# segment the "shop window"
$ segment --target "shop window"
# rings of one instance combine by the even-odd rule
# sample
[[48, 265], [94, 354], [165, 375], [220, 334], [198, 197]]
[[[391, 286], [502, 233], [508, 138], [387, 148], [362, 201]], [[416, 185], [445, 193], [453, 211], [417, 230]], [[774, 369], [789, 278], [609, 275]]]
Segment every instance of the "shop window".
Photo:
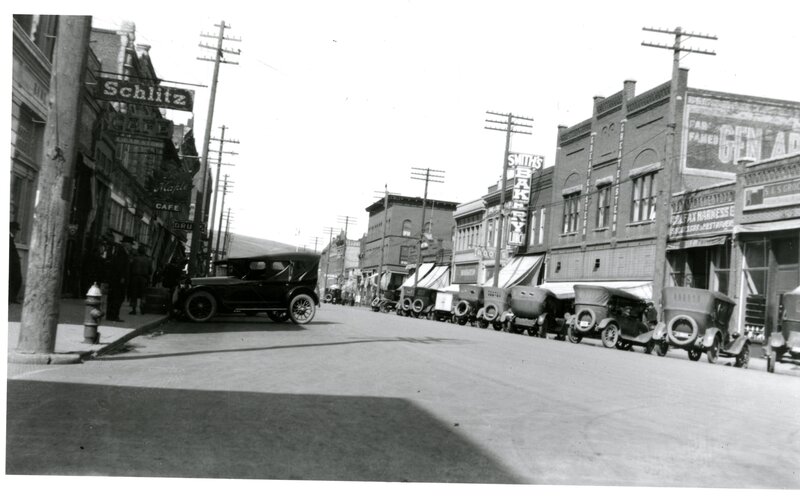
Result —
[[631, 219], [632, 222], [639, 222], [655, 220], [657, 195], [655, 185], [655, 179], [656, 173], [642, 175], [633, 180], [632, 214]]
[[668, 252], [667, 257], [670, 268], [670, 278], [671, 282], [670, 286], [677, 287], [683, 287], [685, 282], [686, 262], [686, 251], [682, 250], [677, 250]]
[[610, 193], [611, 189], [610, 184], [602, 187], [598, 188], [597, 195], [598, 199], [597, 204], [597, 211], [596, 228], [604, 228], [608, 227], [609, 223], [610, 199]]
[[16, 151], [25, 155], [25, 157], [34, 162], [38, 162], [41, 154], [44, 129], [44, 125], [36, 119], [36, 115], [31, 110], [24, 106], [20, 106], [20, 114], [17, 124], [15, 146]]
[[564, 210], [562, 224], [562, 233], [565, 234], [577, 232], [578, 226], [580, 192], [575, 193], [570, 195], [564, 196]]
[[787, 238], [775, 239], [771, 241], [771, 245], [775, 258], [776, 262], [779, 266], [792, 265], [797, 265], [800, 260], [800, 252], [798, 252], [798, 248], [797, 237], [792, 238]]
[[411, 235], [411, 221], [409, 220], [405, 220], [402, 225], [402, 236], [410, 237]]

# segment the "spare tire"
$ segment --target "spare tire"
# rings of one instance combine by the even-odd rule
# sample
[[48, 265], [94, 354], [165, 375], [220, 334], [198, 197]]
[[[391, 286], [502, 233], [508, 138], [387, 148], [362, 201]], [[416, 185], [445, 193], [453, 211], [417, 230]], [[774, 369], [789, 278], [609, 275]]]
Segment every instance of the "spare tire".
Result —
[[458, 303], [458, 304], [455, 309], [455, 315], [458, 317], [463, 317], [467, 315], [469, 313], [470, 307], [469, 303], [463, 300]]
[[490, 303], [484, 307], [484, 319], [490, 322], [494, 321], [499, 315], [499, 310], [496, 304]]
[[412, 302], [411, 298], [407, 297], [403, 299], [402, 304], [402, 309], [406, 311], [410, 310], [412, 303]]
[[[678, 346], [686, 346], [694, 342], [698, 334], [699, 330], [698, 324], [692, 316], [682, 315], [678, 315], [669, 320], [667, 327], [667, 333], [669, 342]], [[679, 326], [688, 326], [691, 331], [688, 338], [683, 338], [675, 336], [676, 328]]]
[[326, 294], [324, 298], [324, 302], [329, 303], [331, 302], [333, 298], [332, 294], [328, 293], [329, 294]]
[[419, 298], [415, 300], [414, 300], [411, 307], [414, 313], [421, 313], [425, 306], [424, 302], [420, 299]]
[[[579, 332], [585, 332], [593, 328], [597, 324], [596, 319], [596, 315], [592, 309], [583, 309], [578, 312], [576, 316], [575, 327]], [[588, 326], [579, 325], [584, 322], [588, 322]], [[585, 318], [588, 317], [588, 320]]]

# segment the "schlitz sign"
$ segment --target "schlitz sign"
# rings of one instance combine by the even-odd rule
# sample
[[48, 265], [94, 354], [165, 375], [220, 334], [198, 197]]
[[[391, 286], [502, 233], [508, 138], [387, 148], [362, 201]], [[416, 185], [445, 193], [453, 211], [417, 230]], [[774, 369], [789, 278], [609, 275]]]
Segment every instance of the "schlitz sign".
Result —
[[193, 91], [179, 88], [116, 79], [98, 78], [97, 95], [98, 99], [165, 108], [187, 111], [193, 111]]

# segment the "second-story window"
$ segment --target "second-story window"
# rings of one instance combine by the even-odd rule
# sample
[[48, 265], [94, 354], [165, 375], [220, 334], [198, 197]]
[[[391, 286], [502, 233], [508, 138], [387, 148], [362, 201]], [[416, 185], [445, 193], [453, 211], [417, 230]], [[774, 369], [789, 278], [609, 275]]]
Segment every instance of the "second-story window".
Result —
[[411, 221], [406, 219], [403, 223], [402, 228], [402, 236], [411, 236]]
[[563, 213], [562, 232], [564, 234], [577, 232], [578, 226], [580, 192], [576, 192], [563, 197], [564, 207]]
[[655, 220], [656, 210], [656, 201], [657, 197], [655, 187], [655, 177], [656, 173], [652, 173], [633, 178], [633, 183], [632, 214], [631, 218], [632, 222], [641, 222], [651, 220]]
[[596, 228], [605, 228], [609, 226], [610, 197], [611, 185], [607, 184], [598, 188], [597, 194], [598, 198], [597, 203], [597, 213]]

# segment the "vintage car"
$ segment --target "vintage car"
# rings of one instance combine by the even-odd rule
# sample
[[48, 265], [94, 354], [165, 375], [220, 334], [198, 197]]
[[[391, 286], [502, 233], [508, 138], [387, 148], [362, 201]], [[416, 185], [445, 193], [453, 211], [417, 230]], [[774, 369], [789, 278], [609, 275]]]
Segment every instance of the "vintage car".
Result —
[[478, 318], [478, 314], [482, 311], [483, 303], [484, 287], [473, 285], [460, 285], [458, 297], [459, 299], [454, 311], [458, 325], [464, 325], [467, 323], [473, 324], [477, 321], [479, 326], [486, 328], [485, 321]]
[[691, 361], [697, 361], [705, 351], [708, 362], [715, 363], [719, 356], [735, 357], [735, 367], [747, 367], [750, 356], [750, 340], [742, 331], [729, 329], [729, 322], [736, 303], [724, 294], [708, 290], [683, 287], [667, 287], [663, 290], [662, 299], [663, 304], [662, 321], [657, 325], [654, 335], [654, 339], [661, 339], [665, 336], [670, 347], [685, 349]]
[[574, 288], [575, 296], [575, 315], [570, 318], [568, 325], [568, 337], [571, 342], [580, 342], [583, 337], [598, 337], [605, 347], [629, 350], [635, 345], [644, 347], [647, 354], [655, 350], [662, 356], [666, 354], [667, 350], [664, 338], [654, 340], [655, 315], [650, 301], [623, 290], [604, 286], [576, 284]]
[[417, 287], [414, 291], [414, 295], [411, 307], [411, 311], [414, 316], [420, 318], [433, 318], [433, 306], [435, 302], [436, 294], [436, 289]]
[[445, 288], [437, 290], [433, 311], [433, 320], [456, 322], [455, 309], [459, 302], [459, 290], [457, 285], [453, 285]]
[[334, 284], [324, 289], [326, 290], [323, 299], [325, 303], [336, 304], [340, 304], [342, 300], [342, 290], [338, 285]]
[[398, 303], [399, 295], [399, 290], [392, 289], [394, 290], [385, 290], [379, 295], [374, 298], [371, 303], [372, 310], [378, 312], [378, 311], [386, 313], [394, 310]]
[[487, 327], [491, 324], [494, 329], [499, 331], [505, 327], [505, 322], [510, 315], [506, 312], [510, 307], [510, 288], [484, 287], [484, 305], [479, 317], [479, 324], [483, 321], [482, 327]]
[[548, 289], [532, 286], [516, 286], [511, 289], [510, 314], [506, 320], [509, 331], [517, 333], [527, 332], [530, 336], [546, 338], [548, 334], [556, 334], [557, 338], [563, 340], [566, 336], [566, 323], [574, 309], [574, 297], [560, 298]]
[[779, 307], [779, 318], [777, 330], [770, 334], [765, 351], [767, 360], [767, 369], [770, 374], [774, 372], [775, 363], [785, 359], [787, 354], [793, 360], [800, 360], [800, 286], [788, 293], [781, 295]]
[[223, 276], [190, 278], [183, 282], [178, 295], [177, 306], [185, 317], [194, 322], [206, 322], [216, 315], [226, 313], [243, 313], [251, 316], [263, 311], [271, 319], [279, 322], [290, 319], [297, 324], [306, 324], [313, 319], [320, 300], [315, 292], [319, 259], [318, 255], [306, 253], [286, 252], [246, 258], [231, 258], [216, 263], [218, 271], [227, 274]]

